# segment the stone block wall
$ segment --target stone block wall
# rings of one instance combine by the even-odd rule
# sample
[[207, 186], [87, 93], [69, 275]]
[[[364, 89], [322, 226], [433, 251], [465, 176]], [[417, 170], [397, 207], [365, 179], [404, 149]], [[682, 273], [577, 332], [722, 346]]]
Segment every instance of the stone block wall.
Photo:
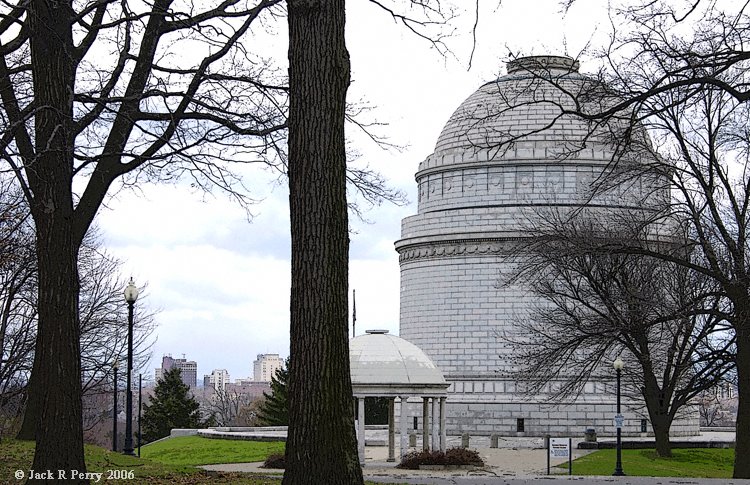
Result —
[[[512, 341], [518, 339], [517, 321], [528, 316], [528, 311], [537, 300], [520, 284], [505, 284], [513, 273], [517, 260], [509, 255], [502, 243], [470, 245], [454, 248], [455, 254], [412, 253], [401, 261], [401, 319], [400, 336], [422, 349], [442, 371], [450, 384], [447, 412], [447, 425], [450, 433], [499, 434], [517, 434], [518, 419], [524, 419], [524, 436], [540, 436], [546, 434], [565, 436], [582, 434], [586, 428], [594, 428], [602, 435], [614, 435], [613, 417], [615, 413], [614, 392], [611, 382], [591, 382], [586, 385], [582, 394], [569, 403], [551, 406], [545, 396], [529, 396], [525, 383], [497, 377], [504, 372], [511, 371], [514, 352]], [[632, 411], [626, 412], [626, 435], [641, 436], [642, 419], [648, 419], [641, 403], [634, 402]], [[699, 422], [697, 412], [691, 412], [674, 422], [673, 436], [697, 434]], [[420, 404], [416, 404], [414, 415], [421, 416]]]
[[[599, 437], [611, 437], [616, 435], [614, 420], [616, 405], [613, 396], [581, 396], [574, 403], [552, 404], [547, 401], [511, 394], [486, 394], [481, 396], [474, 394], [450, 393], [446, 405], [446, 425], [448, 435], [459, 435], [465, 433], [475, 436], [488, 436], [494, 434], [505, 436], [541, 436], [582, 437], [587, 429], [594, 428]], [[654, 436], [646, 410], [633, 403], [632, 407], [623, 404], [624, 425], [623, 436], [638, 437]], [[671, 436], [688, 436], [698, 434], [699, 419], [697, 409], [689, 409], [672, 424]], [[409, 430], [413, 430], [415, 416], [417, 419], [417, 431], [422, 430], [422, 401], [416, 398], [409, 401], [408, 416]], [[519, 431], [519, 420], [523, 420], [523, 430]], [[396, 413], [400, 417], [400, 407]]]
[[[508, 264], [501, 264], [507, 255], [478, 253], [452, 257], [448, 260], [439, 258], [418, 258], [413, 261], [402, 261], [401, 274], [400, 336], [422, 349], [435, 363], [445, 375], [460, 374], [485, 374], [505, 370], [509, 363], [501, 356], [511, 351], [504, 343], [501, 336], [513, 333], [516, 319], [524, 317], [533, 300], [520, 286], [500, 287], [503, 278], [508, 275]], [[463, 249], [470, 252], [476, 248]]]

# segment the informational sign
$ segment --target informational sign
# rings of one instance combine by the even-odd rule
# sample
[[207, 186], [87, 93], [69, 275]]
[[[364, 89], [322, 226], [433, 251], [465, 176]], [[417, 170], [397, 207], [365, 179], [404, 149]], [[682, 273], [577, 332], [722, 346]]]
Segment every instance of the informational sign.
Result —
[[616, 414], [614, 418], [614, 422], [615, 426], [618, 430], [623, 428], [624, 420], [624, 416], [621, 414]]
[[550, 438], [549, 448], [550, 458], [556, 459], [565, 458], [569, 458], [570, 454], [570, 438]]
[[547, 455], [547, 474], [550, 475], [550, 463], [551, 459], [568, 459], [568, 471], [569, 475], [572, 475], [572, 438], [557, 438], [547, 437], [548, 454]]

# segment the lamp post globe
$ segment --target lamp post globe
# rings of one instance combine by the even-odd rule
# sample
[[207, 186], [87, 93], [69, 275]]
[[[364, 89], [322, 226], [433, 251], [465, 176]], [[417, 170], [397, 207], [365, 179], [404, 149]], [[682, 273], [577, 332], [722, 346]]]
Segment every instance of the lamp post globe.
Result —
[[615, 420], [617, 429], [616, 430], [617, 435], [616, 440], [616, 464], [613, 476], [624, 476], [625, 474], [622, 468], [622, 457], [621, 428], [623, 420], [621, 413], [621, 372], [624, 367], [624, 363], [620, 357], [618, 356], [616, 360], [612, 363], [616, 373], [616, 416]]
[[137, 300], [139, 291], [131, 277], [129, 282], [124, 291], [125, 300], [128, 305], [128, 345], [126, 403], [126, 420], [125, 441], [123, 454], [134, 456], [132, 434], [132, 386], [131, 381], [133, 362], [133, 310], [135, 301]]
[[129, 282], [124, 291], [124, 295], [125, 299], [128, 304], [133, 304], [137, 300], [139, 293], [139, 289], [135, 284], [133, 278], [131, 277]]

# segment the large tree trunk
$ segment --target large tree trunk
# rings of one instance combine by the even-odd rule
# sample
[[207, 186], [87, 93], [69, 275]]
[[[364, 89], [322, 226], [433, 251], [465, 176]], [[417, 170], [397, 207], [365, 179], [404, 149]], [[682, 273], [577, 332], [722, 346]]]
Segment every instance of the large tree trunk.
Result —
[[[38, 400], [43, 396], [39, 393], [32, 393], [31, 389], [37, 387], [34, 382], [35, 378], [35, 374], [32, 366], [32, 371], [29, 382], [27, 386], [25, 403], [22, 423], [16, 438], [20, 440], [35, 440], [35, 436], [37, 424], [39, 417], [41, 404]], [[38, 345], [38, 334], [35, 345]]]
[[644, 399], [654, 433], [656, 452], [658, 456], [666, 458], [672, 457], [671, 444], [669, 434], [673, 418], [669, 411], [671, 403], [671, 399], [666, 398], [664, 392], [659, 384], [649, 361], [645, 361], [640, 364], [643, 366], [643, 376], [644, 387], [642, 396]]
[[738, 320], [735, 326], [736, 332], [736, 361], [738, 396], [738, 403], [736, 425], [736, 437], [735, 456], [733, 478], [750, 478], [750, 430], [750, 320], [748, 311], [738, 312]]
[[75, 71], [71, 22], [73, 13], [69, 2], [50, 2], [43, 0], [33, 0], [30, 5], [30, 42], [36, 110], [35, 117], [35, 140], [36, 156], [33, 161], [27, 161], [26, 174], [33, 197], [30, 205], [36, 228], [36, 248], [39, 274], [38, 329], [34, 361], [29, 389], [30, 417], [35, 425], [36, 450], [33, 463], [34, 470], [65, 470], [69, 479], [72, 471], [84, 472], [80, 361], [80, 331], [78, 319], [79, 284], [77, 262], [81, 231], [74, 222], [72, 189], [74, 132], [73, 127], [73, 88]]
[[657, 455], [664, 458], [672, 458], [672, 451], [669, 433], [672, 421], [670, 417], [664, 413], [655, 415], [651, 413], [651, 422], [655, 438], [655, 447]]
[[[39, 406], [38, 413], [31, 412], [30, 419], [35, 419], [36, 450], [33, 465], [34, 470], [68, 470], [85, 471], [83, 444], [80, 362], [80, 334], [78, 320], [78, 306], [79, 284], [77, 270], [77, 248], [70, 235], [70, 221], [57, 221], [53, 220], [38, 229], [37, 251], [39, 260], [39, 323], [33, 370], [34, 376], [29, 389], [29, 401]], [[59, 214], [55, 214], [54, 219], [60, 219]]]
[[290, 392], [289, 397], [289, 423], [284, 484], [362, 484], [363, 480], [358, 460], [354, 424], [348, 348], [348, 226], [346, 195], [346, 165], [344, 127], [345, 101], [350, 69], [344, 34], [344, 0], [288, 0], [290, 78], [289, 165], [291, 234], [292, 247]]

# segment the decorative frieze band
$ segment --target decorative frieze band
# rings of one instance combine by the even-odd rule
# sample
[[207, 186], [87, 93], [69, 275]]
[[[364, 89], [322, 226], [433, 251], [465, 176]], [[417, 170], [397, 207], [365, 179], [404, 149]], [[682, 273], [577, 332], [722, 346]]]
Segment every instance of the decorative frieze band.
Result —
[[452, 241], [427, 243], [411, 246], [407, 246], [399, 249], [399, 261], [402, 262], [420, 259], [471, 256], [478, 256], [492, 254], [509, 254], [513, 243], [522, 240], [522, 238], [505, 238], [501, 239], [497, 239], [477, 241], [468, 240], [464, 241]]
[[[541, 166], [510, 166], [492, 167], [486, 166], [432, 173], [421, 173], [417, 174], [418, 186], [418, 202], [420, 206], [425, 203], [443, 201], [448, 204], [452, 204], [455, 197], [471, 197], [490, 195], [500, 200], [507, 198], [521, 198], [534, 194], [539, 197], [553, 200], [561, 196], [569, 197], [575, 194], [582, 196], [589, 194], [597, 173], [592, 166]], [[619, 195], [620, 190], [615, 190], [613, 195]], [[629, 187], [628, 191], [633, 192], [633, 187]]]

